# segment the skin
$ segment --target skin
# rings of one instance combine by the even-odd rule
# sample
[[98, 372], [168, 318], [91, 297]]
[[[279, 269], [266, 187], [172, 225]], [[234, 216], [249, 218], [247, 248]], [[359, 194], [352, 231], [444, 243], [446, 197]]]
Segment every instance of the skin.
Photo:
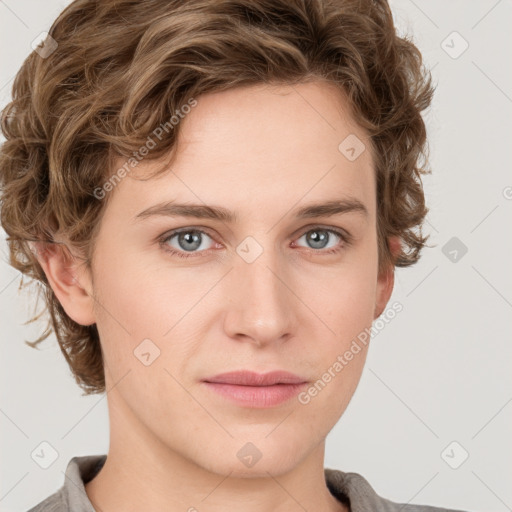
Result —
[[[393, 269], [377, 275], [376, 187], [371, 154], [368, 149], [351, 162], [337, 148], [349, 134], [355, 134], [369, 147], [368, 135], [353, 121], [346, 98], [330, 84], [315, 82], [292, 86], [251, 86], [202, 96], [183, 121], [176, 162], [162, 177], [141, 181], [139, 177], [159, 163], [145, 160], [116, 186], [101, 223], [91, 271], [54, 245], [40, 260], [50, 283], [68, 315], [81, 325], [97, 324], [103, 349], [110, 424], [110, 447], [104, 468], [84, 487], [92, 503], [103, 512], [124, 511], [199, 510], [214, 512], [240, 508], [248, 512], [307, 510], [339, 511], [349, 510], [330, 494], [324, 479], [325, 438], [343, 414], [359, 382], [367, 354], [366, 346], [305, 406], [295, 398], [279, 406], [258, 409], [239, 406], [206, 389], [201, 379], [223, 372], [242, 369], [263, 372], [282, 368], [315, 382], [386, 307], [394, 286]], [[222, 206], [237, 213], [239, 220], [232, 224], [216, 220], [158, 216], [135, 222], [136, 214], [157, 203], [168, 200]], [[331, 217], [297, 219], [293, 211], [306, 204], [347, 197], [357, 198], [367, 207], [368, 217], [354, 211]], [[186, 227], [205, 230], [200, 247], [190, 254], [186, 241], [168, 240], [167, 247], [192, 256], [185, 260], [167, 252], [157, 239], [173, 229]], [[332, 233], [324, 249], [307, 238], [317, 225], [346, 231], [354, 237], [349, 246]], [[134, 354], [134, 349], [147, 337], [160, 349], [160, 355], [147, 367]], [[235, 250], [250, 235], [264, 250], [254, 262], [248, 264]], [[263, 454], [253, 467], [245, 466], [235, 454], [249, 441]], [[336, 255], [324, 253], [333, 246], [342, 248]], [[399, 241], [389, 240], [394, 251]]]

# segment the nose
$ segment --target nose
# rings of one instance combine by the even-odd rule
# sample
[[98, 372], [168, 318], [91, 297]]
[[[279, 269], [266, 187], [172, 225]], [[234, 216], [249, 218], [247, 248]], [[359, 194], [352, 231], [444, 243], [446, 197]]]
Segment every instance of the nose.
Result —
[[225, 280], [225, 295], [228, 299], [225, 314], [224, 328], [227, 335], [234, 339], [249, 341], [261, 347], [277, 342], [282, 342], [292, 336], [297, 317], [295, 311], [298, 301], [289, 282], [290, 278], [284, 264], [276, 253], [266, 249], [255, 261], [249, 263], [242, 258], [237, 258], [234, 267]]

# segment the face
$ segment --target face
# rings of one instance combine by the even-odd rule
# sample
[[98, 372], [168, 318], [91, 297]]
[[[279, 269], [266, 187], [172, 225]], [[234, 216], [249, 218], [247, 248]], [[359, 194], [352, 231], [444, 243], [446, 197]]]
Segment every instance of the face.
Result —
[[[367, 344], [351, 350], [354, 341], [382, 311], [392, 291], [392, 276], [378, 274], [375, 177], [367, 135], [352, 121], [346, 101], [337, 89], [320, 82], [288, 87], [252, 86], [201, 96], [182, 122], [177, 158], [164, 176], [143, 180], [145, 171], [154, 170], [156, 161], [143, 161], [115, 187], [101, 224], [93, 260], [92, 275], [81, 274], [80, 283], [88, 283], [96, 299], [88, 305], [62, 298], [69, 314], [83, 319], [88, 307], [99, 330], [105, 362], [108, 394], [112, 429], [137, 429], [145, 438], [203, 468], [220, 474], [253, 475], [279, 474], [291, 470], [315, 451], [345, 410], [357, 386], [366, 357]], [[286, 388], [291, 394], [286, 400], [277, 392], [254, 394], [252, 403], [241, 393], [236, 401], [230, 394], [234, 388], [206, 384], [204, 380], [219, 374], [238, 370], [264, 373], [275, 370], [290, 371], [307, 384]], [[175, 204], [200, 205], [220, 208], [236, 217], [195, 216]], [[356, 159], [339, 147], [347, 137], [356, 135], [367, 147]], [[344, 212], [310, 211], [308, 216], [297, 214], [302, 209], [329, 202], [348, 205]], [[240, 462], [245, 452], [262, 458], [251, 467]], [[155, 209], [156, 204], [174, 205], [174, 209]]]

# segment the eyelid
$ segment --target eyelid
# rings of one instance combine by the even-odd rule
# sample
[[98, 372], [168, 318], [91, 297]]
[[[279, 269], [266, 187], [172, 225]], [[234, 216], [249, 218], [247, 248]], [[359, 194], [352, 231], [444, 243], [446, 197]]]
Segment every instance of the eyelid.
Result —
[[322, 229], [328, 231], [333, 232], [344, 239], [347, 243], [351, 242], [355, 238], [351, 234], [344, 229], [340, 227], [331, 225], [325, 225], [317, 223], [312, 223], [302, 227], [294, 233], [293, 237], [296, 238], [302, 236], [308, 232], [317, 229]]

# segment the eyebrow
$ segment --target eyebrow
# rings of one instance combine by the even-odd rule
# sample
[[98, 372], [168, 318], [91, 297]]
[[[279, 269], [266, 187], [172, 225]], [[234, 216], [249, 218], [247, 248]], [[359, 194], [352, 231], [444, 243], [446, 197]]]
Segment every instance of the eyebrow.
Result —
[[[212, 219], [230, 223], [236, 223], [239, 219], [237, 214], [225, 208], [218, 206], [212, 206], [197, 204], [182, 204], [169, 201], [156, 204], [142, 211], [135, 216], [133, 220], [137, 221], [155, 216], [174, 216], [191, 217], [201, 219]], [[325, 202], [309, 204], [300, 208], [295, 212], [295, 216], [300, 219], [320, 217], [328, 217], [353, 212], [362, 214], [364, 217], [368, 217], [369, 213], [365, 205], [360, 200], [350, 197], [342, 199], [332, 200]]]

